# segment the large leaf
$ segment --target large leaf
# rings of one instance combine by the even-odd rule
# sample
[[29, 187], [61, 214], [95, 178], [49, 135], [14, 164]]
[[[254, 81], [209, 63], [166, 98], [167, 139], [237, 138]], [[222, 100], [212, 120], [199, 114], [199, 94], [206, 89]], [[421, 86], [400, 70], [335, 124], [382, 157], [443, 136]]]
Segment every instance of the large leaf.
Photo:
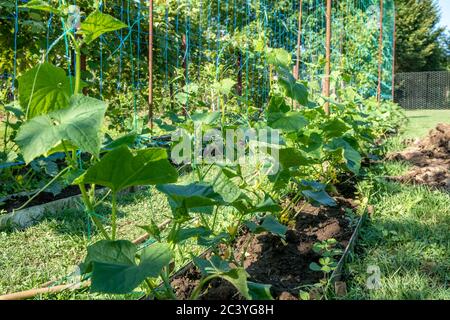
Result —
[[270, 291], [271, 285], [257, 283], [249, 281], [247, 283], [249, 289], [249, 293], [253, 301], [254, 300], [274, 300], [274, 299]]
[[313, 161], [307, 158], [301, 151], [296, 149], [297, 148], [285, 148], [279, 150], [279, 162], [283, 170], [284, 169], [288, 169], [292, 167], [296, 167], [309, 165], [314, 162]]
[[324, 134], [327, 138], [338, 137], [342, 136], [343, 134], [351, 128], [350, 126], [340, 119], [336, 118], [333, 119], [328, 121], [322, 126], [322, 129]]
[[97, 163], [88, 169], [85, 174], [75, 181], [75, 183], [92, 183], [108, 187], [114, 192], [117, 192], [131, 186], [148, 185], [173, 182], [177, 181], [178, 175], [176, 169], [172, 166], [167, 158], [167, 151], [162, 148], [151, 148], [137, 151], [133, 153], [127, 146], [122, 145], [107, 154]]
[[102, 240], [88, 247], [88, 254], [84, 263], [84, 270], [92, 270], [92, 276], [91, 291], [115, 294], [125, 294], [130, 292], [140, 285], [146, 278], [155, 278], [159, 276], [163, 268], [169, 264], [173, 258], [173, 254], [168, 244], [156, 243], [144, 249], [140, 257], [139, 265], [136, 261], [137, 246], [130, 242], [125, 240], [112, 241], [106, 240]]
[[171, 242], [178, 244], [183, 242], [187, 240], [187, 239], [194, 238], [207, 237], [211, 235], [211, 231], [208, 229], [204, 227], [194, 227], [192, 228], [183, 228], [178, 230], [173, 234], [169, 234], [168, 240]]
[[49, 63], [43, 63], [27, 71], [25, 74], [18, 78], [19, 88], [19, 98], [22, 109], [26, 112], [27, 118], [31, 118], [61, 109], [65, 108], [69, 105], [69, 101], [72, 94], [71, 83], [71, 78], [67, 76], [63, 69], [56, 67]]
[[308, 105], [308, 91], [306, 87], [301, 83], [297, 82], [291, 73], [290, 70], [284, 67], [277, 68], [278, 77], [278, 81], [281, 86], [285, 89], [286, 95], [296, 101], [300, 104], [304, 106]]
[[199, 124], [205, 124], [209, 125], [215, 123], [220, 117], [221, 113], [219, 112], [206, 112], [202, 113], [195, 113], [191, 115], [191, 118], [194, 123]]
[[327, 206], [336, 206], [336, 203], [334, 199], [330, 197], [326, 191], [322, 190], [318, 191], [308, 190], [303, 190], [302, 193], [307, 198], [314, 203], [316, 203]]
[[60, 10], [51, 5], [46, 1], [38, 0], [32, 0], [27, 3], [23, 5], [19, 6], [22, 8], [34, 9], [37, 10], [49, 12], [56, 14], [60, 14]]
[[355, 174], [358, 174], [361, 166], [361, 157], [360, 153], [351, 146], [348, 142], [341, 138], [334, 138], [325, 147], [326, 150], [332, 152], [339, 152], [345, 162], [348, 169]]
[[214, 190], [212, 186], [205, 183], [198, 182], [186, 185], [182, 185], [166, 184], [157, 186], [157, 189], [167, 195], [169, 199], [169, 203], [172, 209], [173, 214], [177, 218], [188, 215], [189, 209], [196, 209], [213, 206], [215, 205], [226, 204], [223, 198], [216, 192]]
[[104, 116], [107, 106], [105, 102], [80, 95], [71, 97], [68, 108], [33, 118], [21, 126], [16, 138], [16, 142], [19, 146], [27, 163], [47, 152], [58, 145], [63, 141], [67, 141], [78, 147], [83, 151], [88, 152], [96, 156], [98, 156], [101, 143], [99, 133], [103, 123]]
[[288, 228], [285, 226], [279, 223], [272, 215], [269, 215], [264, 218], [263, 222], [259, 225], [252, 221], [246, 221], [245, 224], [249, 229], [252, 233], [258, 234], [264, 232], [269, 232], [284, 238], [286, 232]]
[[201, 271], [204, 276], [215, 275], [231, 283], [240, 293], [243, 296], [247, 299], [251, 299], [247, 282], [248, 274], [245, 269], [240, 267], [236, 268], [231, 268], [227, 262], [223, 260], [219, 257], [214, 255], [210, 259], [194, 258], [193, 261], [196, 265]]
[[336, 206], [336, 203], [334, 199], [328, 195], [329, 194], [325, 191], [326, 185], [319, 182], [315, 181], [302, 180], [299, 184], [302, 194], [310, 201], [314, 204], [329, 206]]
[[111, 150], [118, 147], [122, 145], [125, 145], [129, 147], [132, 147], [136, 141], [137, 137], [137, 134], [133, 133], [132, 133], [125, 135], [114, 140], [111, 139], [106, 142], [104, 142], [102, 148], [107, 150]]
[[274, 129], [279, 129], [285, 132], [294, 132], [298, 131], [304, 127], [308, 124], [308, 120], [303, 117], [299, 112], [291, 111], [292, 112], [282, 113], [283, 112], [269, 113], [268, 115], [267, 124]]
[[233, 79], [227, 78], [223, 79], [221, 81], [214, 84], [213, 85], [213, 86], [216, 90], [217, 91], [223, 95], [228, 95], [230, 94], [232, 89], [235, 85], [236, 83]]
[[274, 94], [270, 99], [269, 103], [267, 107], [267, 113], [275, 113], [279, 112], [284, 113], [290, 111], [290, 107], [286, 104], [285, 99], [285, 97], [281, 95]]
[[208, 236], [210, 237], [204, 236], [200, 236], [197, 241], [197, 244], [203, 246], [209, 247], [216, 246], [217, 244], [225, 242], [230, 240], [230, 234], [226, 232], [221, 232], [221, 233], [215, 236]]
[[227, 174], [230, 171], [226, 171], [222, 170], [219, 175], [215, 181], [213, 187], [215, 191], [221, 195], [226, 202], [231, 203], [244, 196], [241, 190], [232, 180]]
[[264, 198], [256, 204], [253, 204], [248, 197], [241, 197], [232, 203], [235, 208], [242, 213], [246, 214], [253, 213], [277, 212], [281, 210], [281, 207], [268, 195], [266, 193]]
[[101, 13], [100, 11], [96, 10], [87, 17], [85, 21], [81, 23], [81, 32], [84, 36], [84, 41], [89, 44], [99, 37], [105, 33], [117, 30], [128, 27], [128, 26], [121, 21], [107, 14]]
[[283, 67], [287, 68], [291, 65], [292, 59], [292, 58], [291, 54], [287, 51], [283, 49], [279, 48], [268, 48], [267, 53], [267, 63], [273, 65], [277, 67]]
[[248, 209], [249, 214], [250, 213], [261, 213], [270, 212], [272, 213], [280, 211], [281, 209], [280, 205], [273, 200], [268, 194], [265, 194], [265, 195], [264, 199], [259, 202], [254, 206]]

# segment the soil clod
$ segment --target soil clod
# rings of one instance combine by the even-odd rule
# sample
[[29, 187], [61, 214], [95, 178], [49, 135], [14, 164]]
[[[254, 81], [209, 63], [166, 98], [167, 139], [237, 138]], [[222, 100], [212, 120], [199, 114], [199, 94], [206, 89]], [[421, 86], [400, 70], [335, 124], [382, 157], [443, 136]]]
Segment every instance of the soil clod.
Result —
[[441, 188], [450, 191], [450, 124], [440, 123], [435, 129], [431, 130], [427, 136], [423, 139], [415, 142], [405, 150], [391, 154], [387, 158], [388, 160], [405, 161], [413, 166], [405, 175], [390, 177], [392, 180], [401, 182], [425, 185], [437, 188]]

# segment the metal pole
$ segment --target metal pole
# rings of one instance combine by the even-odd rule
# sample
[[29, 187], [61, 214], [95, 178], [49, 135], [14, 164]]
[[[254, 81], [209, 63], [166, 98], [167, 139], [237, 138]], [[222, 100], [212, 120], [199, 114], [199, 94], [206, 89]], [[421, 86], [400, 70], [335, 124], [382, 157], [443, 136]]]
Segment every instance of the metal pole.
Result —
[[151, 130], [153, 130], [153, 112], [154, 114], [153, 105], [153, 0], [149, 0], [149, 47], [148, 58], [149, 80], [148, 99], [149, 109], [149, 122]]
[[396, 13], [394, 8], [394, 21], [393, 40], [393, 50], [392, 69], [392, 100], [395, 101], [395, 68], [396, 50]]
[[380, 33], [379, 38], [378, 59], [378, 78], [377, 97], [377, 101], [380, 102], [381, 100], [381, 93], [382, 67], [383, 57], [382, 59], [383, 51], [383, 0], [380, 0]]
[[302, 6], [303, 0], [299, 0], [299, 9], [298, 26], [297, 45], [296, 60], [297, 58], [296, 63], [294, 75], [295, 79], [298, 80], [300, 76], [300, 68], [301, 48], [301, 44], [302, 24]]
[[[331, 28], [332, 0], [327, 0], [326, 17], [326, 60], [325, 71], [323, 91], [323, 95], [328, 99], [330, 95], [330, 84], [331, 62], [331, 40], [332, 32]], [[327, 100], [324, 105], [324, 110], [327, 115], [331, 114], [330, 113], [330, 108], [329, 103]]]

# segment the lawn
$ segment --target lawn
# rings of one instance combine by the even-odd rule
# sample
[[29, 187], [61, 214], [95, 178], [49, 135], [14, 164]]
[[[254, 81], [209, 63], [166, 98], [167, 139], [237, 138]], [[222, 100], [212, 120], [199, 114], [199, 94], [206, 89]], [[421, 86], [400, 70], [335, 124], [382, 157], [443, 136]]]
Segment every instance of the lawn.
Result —
[[[450, 195], [443, 191], [433, 190], [427, 187], [406, 185], [387, 181], [383, 176], [399, 174], [407, 168], [403, 163], [386, 162], [371, 169], [367, 179], [359, 184], [361, 194], [368, 197], [374, 208], [374, 213], [363, 229], [352, 262], [347, 265], [347, 278], [348, 292], [345, 299], [450, 299]], [[404, 139], [422, 137], [439, 122], [450, 122], [450, 110], [427, 110], [425, 111], [410, 111], [406, 113], [410, 121], [404, 132], [398, 137], [394, 137], [395, 143], [386, 144], [397, 150]], [[380, 269], [380, 287], [376, 289], [369, 289], [366, 284], [370, 274], [366, 271], [370, 265]]]
[[442, 122], [450, 122], [450, 109], [445, 110], [410, 110], [406, 111], [406, 115], [410, 121], [403, 135], [403, 136], [408, 137], [414, 138], [424, 136], [431, 128], [435, 127], [437, 123]]
[[[86, 214], [81, 210], [74, 209], [56, 213], [47, 213], [43, 220], [37, 224], [23, 231], [0, 232], [0, 268], [2, 272], [0, 279], [0, 294], [8, 293], [36, 288], [48, 281], [57, 280], [72, 272], [72, 268], [82, 261], [88, 244], [100, 239], [100, 235], [93, 230], [87, 222]], [[169, 208], [165, 197], [155, 192], [151, 188], [123, 196], [120, 200], [119, 234], [124, 238], [132, 240], [144, 233], [136, 224], [148, 224], [151, 216], [158, 224], [165, 220], [164, 213], [169, 213]], [[84, 299], [97, 297], [86, 293], [65, 292], [50, 298], [71, 298]], [[104, 208], [99, 209], [99, 214], [106, 216], [110, 210], [107, 203]]]
[[[87, 221], [86, 213], [75, 208], [61, 212], [52, 213], [48, 212], [40, 222], [33, 226], [22, 231], [0, 232], [0, 268], [2, 272], [0, 278], [0, 295], [37, 288], [49, 281], [58, 280], [58, 284], [70, 283], [66, 276], [74, 271], [75, 267], [82, 261], [86, 253], [86, 246], [101, 239], [101, 235], [97, 233]], [[171, 216], [170, 208], [166, 196], [159, 192], [153, 187], [148, 187], [135, 193], [123, 195], [119, 201], [118, 236], [122, 239], [134, 240], [146, 232], [138, 226], [150, 224], [152, 218], [158, 225]], [[122, 299], [137, 298], [143, 295], [139, 291], [135, 294], [125, 295], [108, 295], [92, 294], [85, 289], [74, 291], [66, 291], [56, 294], [36, 296], [36, 299]], [[106, 201], [105, 205], [97, 210], [98, 215], [103, 215], [106, 223], [111, 210], [110, 201]], [[178, 266], [188, 263], [190, 257], [181, 251], [176, 254], [176, 262]], [[187, 174], [180, 178], [180, 182], [190, 182], [193, 178], [193, 174]], [[189, 243], [185, 244], [191, 247], [186, 252], [194, 251], [199, 254], [202, 249]], [[218, 224], [226, 223], [226, 212], [222, 212], [222, 218], [218, 218]]]

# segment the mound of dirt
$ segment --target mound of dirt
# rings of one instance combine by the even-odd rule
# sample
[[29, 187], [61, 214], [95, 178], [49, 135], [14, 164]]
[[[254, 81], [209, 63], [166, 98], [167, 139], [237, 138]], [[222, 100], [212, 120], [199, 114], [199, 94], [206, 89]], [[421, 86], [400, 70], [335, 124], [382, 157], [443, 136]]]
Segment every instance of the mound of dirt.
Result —
[[418, 184], [424, 184], [433, 187], [442, 188], [450, 192], [450, 124], [439, 123], [436, 128], [431, 130], [427, 136], [423, 139], [415, 142], [409, 147], [403, 151], [388, 155], [387, 160], [405, 161], [413, 165], [412, 169], [402, 176], [392, 177], [390, 178], [396, 181]]

